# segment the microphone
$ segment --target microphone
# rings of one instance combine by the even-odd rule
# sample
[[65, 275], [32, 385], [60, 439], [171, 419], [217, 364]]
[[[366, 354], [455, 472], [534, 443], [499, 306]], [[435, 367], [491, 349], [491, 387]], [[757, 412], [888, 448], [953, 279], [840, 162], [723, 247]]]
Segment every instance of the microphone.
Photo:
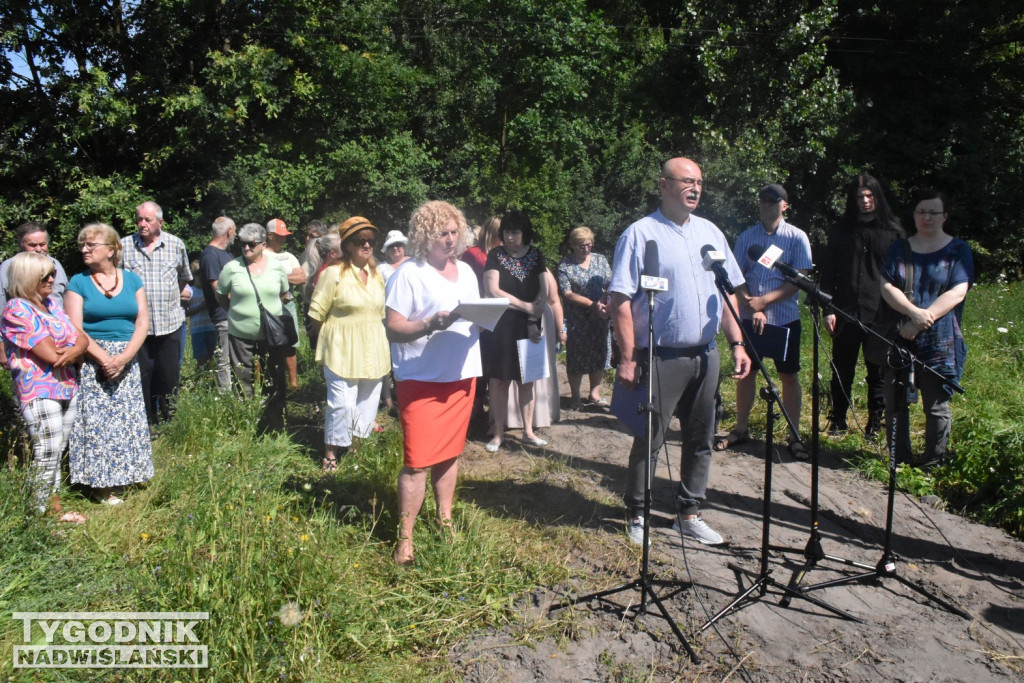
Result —
[[715, 250], [712, 245], [706, 244], [701, 249], [701, 254], [703, 259], [702, 264], [705, 270], [714, 273], [716, 281], [720, 287], [730, 294], [735, 293], [735, 288], [730, 281], [727, 273], [722, 265], [726, 260], [725, 256], [722, 252]]
[[658, 243], [654, 240], [648, 240], [645, 245], [643, 269], [641, 277], [641, 289], [648, 291], [668, 291], [668, 279], [657, 276], [660, 270], [659, 254]]
[[791, 278], [802, 279], [806, 277], [791, 265], [778, 259], [784, 253], [781, 249], [774, 245], [766, 248], [760, 245], [751, 245], [748, 249], [747, 254], [749, 258], [759, 263], [768, 269], [774, 268], [778, 270], [786, 276]]
[[787, 280], [812, 297], [818, 302], [826, 305], [831, 304], [832, 296], [822, 291], [813, 281], [791, 265], [778, 259], [784, 251], [774, 244], [766, 248], [760, 245], [751, 245], [747, 251], [747, 256], [768, 269], [775, 269], [783, 273]]

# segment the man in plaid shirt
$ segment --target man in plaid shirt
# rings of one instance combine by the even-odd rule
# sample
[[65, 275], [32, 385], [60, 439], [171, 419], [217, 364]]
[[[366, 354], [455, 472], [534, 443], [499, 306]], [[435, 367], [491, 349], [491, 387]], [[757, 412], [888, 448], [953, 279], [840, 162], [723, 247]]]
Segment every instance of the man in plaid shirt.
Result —
[[122, 238], [122, 267], [140, 276], [144, 284], [149, 312], [150, 326], [146, 340], [139, 354], [140, 367], [148, 417], [151, 424], [170, 417], [170, 399], [177, 390], [180, 379], [180, 366], [185, 335], [185, 312], [181, 303], [191, 298], [191, 287], [187, 284], [193, 279], [184, 242], [177, 237], [162, 231], [163, 217], [162, 207], [148, 200], [135, 208], [138, 233]]

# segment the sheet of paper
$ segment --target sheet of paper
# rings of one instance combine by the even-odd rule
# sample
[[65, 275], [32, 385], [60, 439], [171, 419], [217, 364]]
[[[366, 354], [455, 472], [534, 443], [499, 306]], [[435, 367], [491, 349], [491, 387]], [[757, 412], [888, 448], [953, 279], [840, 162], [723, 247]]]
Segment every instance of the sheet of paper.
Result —
[[505, 298], [487, 298], [460, 302], [453, 312], [458, 314], [463, 318], [489, 331], [493, 330], [501, 316], [509, 305], [509, 300]]
[[526, 383], [548, 378], [550, 374], [547, 351], [547, 344], [543, 335], [538, 342], [531, 342], [528, 338], [517, 341], [520, 365], [523, 383]]

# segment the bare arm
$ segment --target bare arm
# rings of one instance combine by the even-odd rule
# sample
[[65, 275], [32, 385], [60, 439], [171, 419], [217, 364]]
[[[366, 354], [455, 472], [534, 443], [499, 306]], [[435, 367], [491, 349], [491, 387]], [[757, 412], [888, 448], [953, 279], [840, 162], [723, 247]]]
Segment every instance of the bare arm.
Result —
[[563, 344], [566, 340], [566, 335], [564, 331], [564, 314], [562, 305], [554, 278], [550, 271], [546, 271], [545, 276], [547, 287], [547, 300], [548, 304], [551, 308], [556, 329], [552, 331]]
[[307, 276], [304, 270], [300, 267], [297, 268], [293, 269], [291, 273], [287, 275], [287, 280], [290, 285], [294, 285], [296, 286], [306, 284]]
[[[741, 379], [749, 374], [751, 367], [751, 361], [745, 350], [744, 346], [737, 344], [743, 341], [742, 331], [739, 322], [729, 313], [723, 310], [722, 328], [727, 340], [730, 344], [734, 363], [734, 371], [731, 376], [735, 379]], [[736, 295], [727, 295], [731, 301], [733, 308], [737, 310]]]
[[546, 295], [545, 279], [541, 277], [541, 288], [537, 299], [532, 302], [526, 302], [506, 292], [499, 287], [499, 274], [497, 270], [486, 270], [484, 274], [484, 296], [494, 298], [507, 298], [510, 303], [510, 308], [523, 312], [530, 316], [535, 317], [540, 315]]
[[57, 351], [60, 356], [57, 362], [53, 364], [56, 367], [63, 367], [77, 363], [85, 354], [92, 341], [80, 326], [74, 325], [77, 332], [76, 343], [70, 347], [65, 347]]
[[[65, 311], [72, 322], [77, 328], [81, 329], [83, 325], [83, 299], [78, 293], [69, 290], [65, 292], [64, 305]], [[88, 342], [86, 352], [88, 356], [96, 360], [98, 364], [102, 365], [110, 359], [109, 354], [92, 339], [88, 337]]]
[[631, 301], [625, 294], [617, 292], [611, 292], [611, 307], [616, 339], [620, 352], [620, 360], [617, 370], [618, 381], [628, 388], [635, 387], [637, 383], [636, 379], [635, 342], [631, 305]]
[[435, 331], [446, 329], [460, 317], [448, 311], [440, 311], [429, 317], [422, 320], [412, 321], [388, 306], [386, 310], [385, 327], [388, 340], [395, 343], [409, 343], [430, 334]]
[[110, 357], [108, 361], [102, 364], [104, 372], [108, 380], [114, 379], [122, 374], [125, 368], [129, 366], [144, 343], [149, 330], [149, 318], [144, 287], [135, 292], [138, 311], [132, 336], [123, 351]]

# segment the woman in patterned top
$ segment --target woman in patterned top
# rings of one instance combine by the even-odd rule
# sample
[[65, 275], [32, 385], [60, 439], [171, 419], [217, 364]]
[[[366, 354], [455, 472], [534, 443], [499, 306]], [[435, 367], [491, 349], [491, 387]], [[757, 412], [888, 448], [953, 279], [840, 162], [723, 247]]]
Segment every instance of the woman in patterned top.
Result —
[[81, 407], [71, 435], [70, 458], [71, 481], [95, 488], [103, 503], [116, 505], [123, 501], [118, 494], [122, 487], [149, 480], [154, 474], [151, 445], [138, 356], [149, 330], [149, 315], [145, 289], [141, 278], [135, 273], [120, 267], [122, 245], [116, 231], [109, 225], [98, 223], [85, 226], [79, 233], [78, 242], [87, 270], [71, 278], [65, 298], [65, 307], [70, 318], [90, 335], [88, 358], [81, 372]]
[[569, 236], [570, 254], [559, 263], [557, 275], [560, 290], [565, 302], [565, 316], [567, 331], [566, 354], [566, 369], [571, 395], [571, 409], [578, 410], [581, 406], [581, 388], [583, 374], [589, 375], [590, 400], [597, 405], [606, 405], [600, 389], [604, 371], [608, 366], [610, 352], [608, 299], [607, 290], [611, 277], [611, 270], [607, 259], [600, 254], [593, 253], [594, 235], [589, 228], [580, 226], [571, 231]]
[[[14, 391], [33, 443], [34, 496], [37, 510], [41, 515], [49, 509], [60, 514], [61, 456], [66, 445], [77, 413], [79, 402], [76, 367], [90, 340], [75, 327], [59, 305], [51, 297], [55, 275], [54, 264], [42, 253], [22, 252], [14, 257], [9, 270], [8, 300], [3, 310], [0, 322], [6, 360], [14, 381]], [[85, 521], [83, 515], [68, 511], [60, 517], [61, 521], [80, 523]]]
[[523, 419], [523, 441], [538, 448], [548, 443], [533, 433], [534, 392], [532, 382], [523, 383], [517, 342], [529, 338], [534, 344], [541, 341], [541, 319], [546, 303], [545, 258], [532, 244], [535, 234], [528, 214], [514, 209], [502, 218], [500, 228], [503, 245], [490, 250], [484, 275], [484, 293], [486, 297], [507, 298], [510, 304], [493, 331], [481, 336], [484, 373], [490, 378], [490, 401], [494, 433], [486, 448], [487, 452], [496, 452], [502, 443], [506, 424], [506, 405], [510, 382], [517, 382]]
[[[899, 240], [890, 245], [883, 269], [882, 297], [897, 313], [906, 316], [899, 329], [899, 337], [909, 346], [917, 358], [942, 376], [960, 382], [967, 352], [961, 325], [964, 300], [974, 280], [972, 252], [967, 243], [946, 233], [944, 227], [947, 217], [944, 194], [932, 188], [922, 188], [913, 192], [915, 234], [907, 240]], [[951, 425], [950, 399], [952, 390], [931, 372], [919, 370], [915, 373], [925, 412], [925, 453], [920, 460], [910, 459], [913, 464], [926, 467], [942, 464], [946, 457]], [[891, 425], [891, 416], [900, 397], [895, 395], [893, 371], [888, 370], [886, 383], [886, 425]], [[909, 424], [900, 424], [896, 436], [899, 454], [910, 455]]]

